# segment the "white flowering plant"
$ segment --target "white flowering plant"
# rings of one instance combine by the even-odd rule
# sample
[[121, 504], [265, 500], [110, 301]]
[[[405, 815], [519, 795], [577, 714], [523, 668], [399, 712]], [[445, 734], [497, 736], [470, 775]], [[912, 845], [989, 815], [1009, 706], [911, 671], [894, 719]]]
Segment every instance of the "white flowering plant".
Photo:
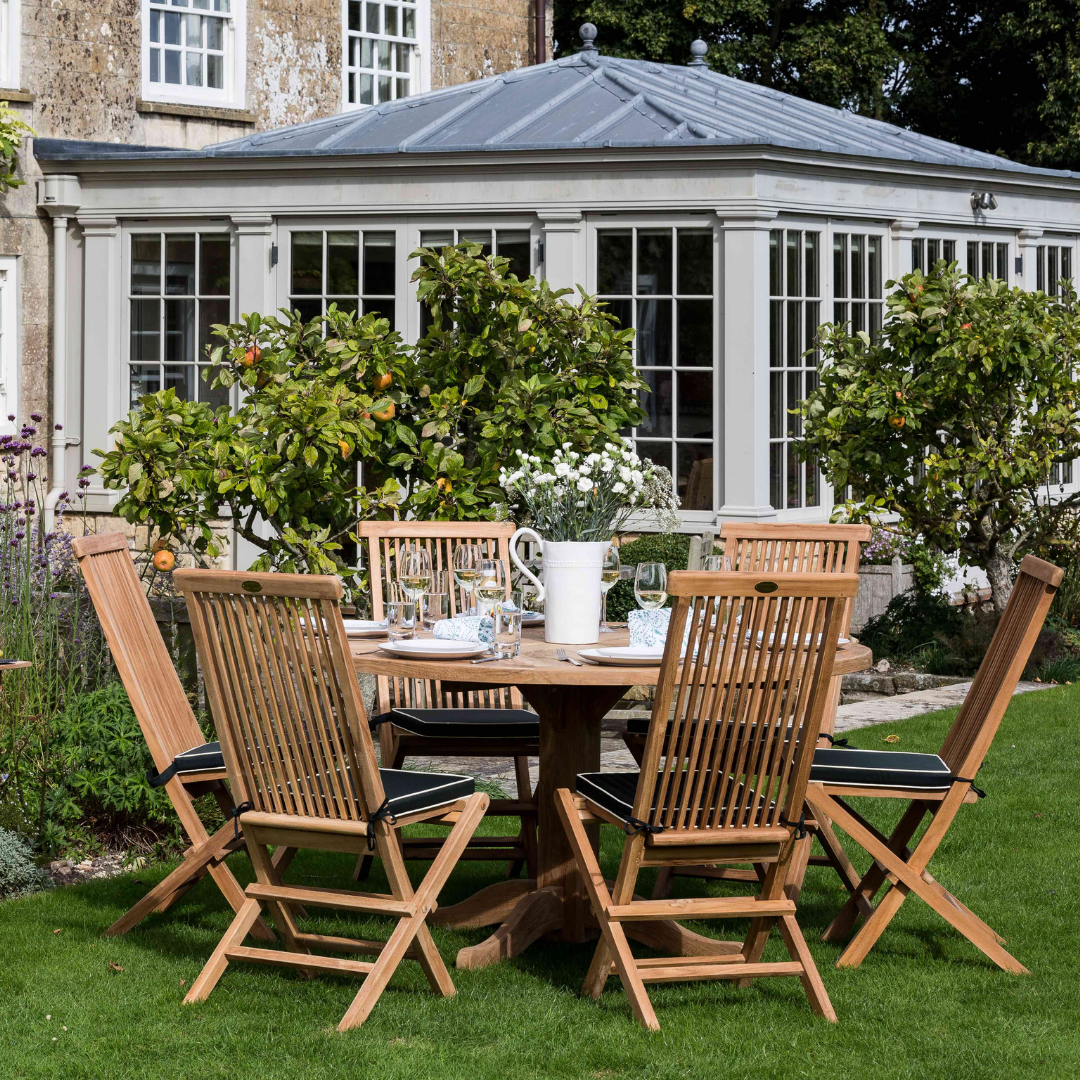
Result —
[[550, 462], [518, 450], [518, 466], [500, 469], [500, 482], [516, 521], [531, 524], [547, 541], [605, 541], [622, 528], [633, 514], [655, 519], [656, 528], [666, 532], [679, 526], [678, 505], [669, 470], [642, 459], [624, 442], [605, 444], [602, 451], [583, 454], [572, 449], [569, 441], [556, 450]]

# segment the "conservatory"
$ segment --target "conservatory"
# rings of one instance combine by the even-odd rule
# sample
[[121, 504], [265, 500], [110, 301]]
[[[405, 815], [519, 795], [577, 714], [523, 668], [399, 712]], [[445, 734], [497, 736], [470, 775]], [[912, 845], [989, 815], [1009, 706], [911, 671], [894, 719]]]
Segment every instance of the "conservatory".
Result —
[[[332, 302], [383, 312], [409, 341], [421, 335], [421, 311], [409, 282], [414, 249], [468, 238], [511, 260], [514, 271], [600, 295], [620, 319], [637, 330], [637, 362], [650, 387], [647, 421], [632, 433], [639, 453], [672, 469], [687, 530], [729, 519], [827, 519], [833, 492], [793, 452], [801, 430], [789, 409], [816, 384], [816, 357], [807, 351], [818, 323], [841, 319], [872, 334], [881, 325], [887, 281], [944, 256], [972, 272], [1051, 291], [1074, 270], [1080, 226], [1080, 175], [1021, 165], [716, 74], [696, 55], [683, 67], [605, 57], [589, 43], [576, 55], [499, 76], [194, 151], [48, 140], [33, 145], [43, 172], [38, 202], [52, 215], [58, 250], [55, 285], [57, 414], [70, 443], [63, 471], [69, 480], [140, 394], [171, 385], [186, 396], [212, 393], [198, 375], [211, 323], [286, 306], [314, 316]], [[116, 495], [92, 486], [90, 508], [107, 512]], [[1073, 483], [1071, 464], [1059, 479]]]

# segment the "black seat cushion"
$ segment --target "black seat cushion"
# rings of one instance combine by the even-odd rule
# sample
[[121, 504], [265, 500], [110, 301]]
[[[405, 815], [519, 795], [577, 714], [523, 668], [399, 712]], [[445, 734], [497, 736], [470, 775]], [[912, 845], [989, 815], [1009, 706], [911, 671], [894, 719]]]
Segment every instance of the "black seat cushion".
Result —
[[[604, 809], [624, 822], [630, 822], [640, 771], [627, 772], [579, 773], [576, 778], [576, 791], [588, 801]], [[677, 815], [681, 802], [681, 796], [693, 791], [693, 785], [684, 782], [681, 791], [675, 793], [674, 808]], [[655, 793], [659, 791], [661, 777], [658, 776], [654, 794], [654, 801], [649, 817], [656, 808]], [[707, 771], [704, 780], [704, 790], [708, 790], [710, 775]], [[687, 780], [698, 777], [700, 773], [683, 773]], [[667, 804], [671, 805], [670, 791]]]
[[527, 710], [474, 708], [421, 709], [395, 708], [388, 713], [382, 714], [371, 722], [372, 728], [389, 721], [396, 726], [418, 736], [441, 738], [518, 740], [536, 742], [539, 738], [539, 717]]
[[147, 779], [152, 787], [164, 786], [175, 775], [185, 775], [203, 772], [224, 770], [225, 766], [219, 742], [215, 741], [192, 748], [176, 756], [171, 765], [160, 773], [155, 769], [148, 773]]
[[476, 784], [472, 777], [410, 770], [379, 769], [386, 798], [385, 808], [391, 814], [397, 816], [433, 809], [453, 803], [474, 793]]
[[953, 782], [953, 775], [949, 767], [938, 755], [897, 751], [822, 748], [815, 751], [810, 777], [811, 782], [869, 788], [894, 788], [933, 791], [947, 790]]

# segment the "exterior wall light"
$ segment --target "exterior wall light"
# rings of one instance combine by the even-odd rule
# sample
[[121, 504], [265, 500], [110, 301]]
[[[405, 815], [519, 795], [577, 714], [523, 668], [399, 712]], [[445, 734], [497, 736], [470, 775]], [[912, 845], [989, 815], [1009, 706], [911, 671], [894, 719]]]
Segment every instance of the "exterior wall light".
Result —
[[997, 207], [996, 197], [990, 192], [973, 192], [970, 201], [973, 211], [984, 210], [995, 210]]

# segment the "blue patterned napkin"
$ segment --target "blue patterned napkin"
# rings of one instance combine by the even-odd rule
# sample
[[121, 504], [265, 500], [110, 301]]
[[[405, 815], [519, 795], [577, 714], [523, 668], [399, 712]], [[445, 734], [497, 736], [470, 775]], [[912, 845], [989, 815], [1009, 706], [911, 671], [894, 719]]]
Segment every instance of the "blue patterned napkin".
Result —
[[672, 608], [650, 609], [632, 609], [628, 614], [628, 624], [631, 647], [661, 647], [665, 644]]
[[491, 644], [493, 638], [493, 619], [489, 616], [459, 616], [455, 618], [439, 620], [434, 623], [433, 631], [435, 638]]

